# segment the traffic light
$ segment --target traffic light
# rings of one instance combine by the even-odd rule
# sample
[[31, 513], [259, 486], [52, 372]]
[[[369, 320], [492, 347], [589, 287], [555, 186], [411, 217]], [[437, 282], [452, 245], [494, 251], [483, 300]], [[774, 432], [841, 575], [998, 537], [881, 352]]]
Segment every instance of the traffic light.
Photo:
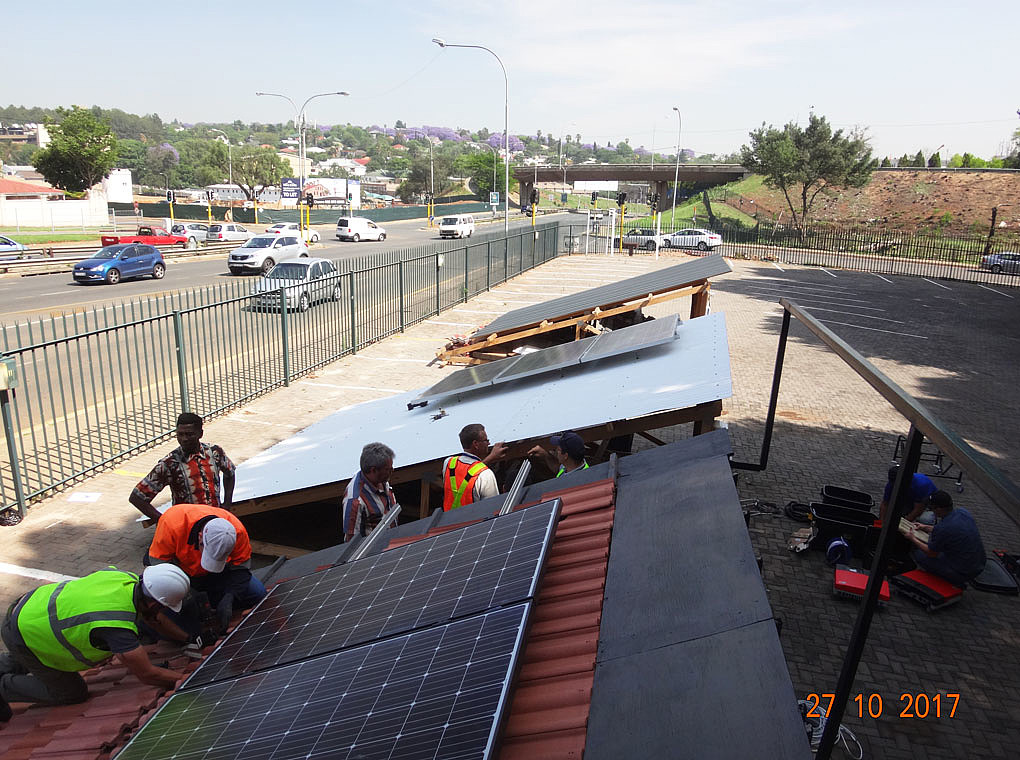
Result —
[[530, 201], [533, 206], [537, 204], [539, 199], [539, 195], [537, 189], [532, 189], [530, 196]]
[[597, 206], [597, 198], [598, 194], [597, 191], [592, 191], [591, 196], [591, 202], [593, 206]]
[[166, 193], [166, 200], [169, 204], [174, 202], [174, 192], [171, 190], [167, 190]]
[[650, 209], [653, 214], [656, 211], [658, 202], [658, 193], [652, 193], [649, 200]]
[[618, 192], [616, 201], [619, 207], [623, 207], [626, 201], [627, 197], [627, 192]]
[[311, 192], [307, 192], [305, 196], [306, 205], [310, 208], [314, 206], [314, 197]]

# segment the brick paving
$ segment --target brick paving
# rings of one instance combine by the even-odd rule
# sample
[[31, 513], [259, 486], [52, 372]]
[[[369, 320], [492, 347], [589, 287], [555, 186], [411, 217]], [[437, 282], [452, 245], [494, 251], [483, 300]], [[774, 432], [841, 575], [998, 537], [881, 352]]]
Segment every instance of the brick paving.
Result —
[[[1009, 458], [1008, 434], [1016, 428], [1017, 413], [1011, 404], [1020, 340], [1010, 331], [1020, 316], [1020, 293], [968, 284], [774, 265], [762, 262], [732, 261], [735, 272], [714, 282], [712, 309], [726, 314], [735, 392], [724, 409], [738, 460], [756, 461], [769, 394], [783, 295], [799, 301], [955, 429], [1016, 481], [1020, 480], [1020, 465]], [[882, 696], [882, 717], [858, 719], [853, 701], [844, 720], [862, 743], [866, 759], [1005, 757], [1020, 744], [1020, 713], [1011, 688], [1020, 676], [1020, 600], [969, 590], [955, 607], [929, 614], [897, 594], [877, 615], [852, 693]], [[554, 261], [452, 310], [206, 424], [205, 440], [222, 444], [235, 461], [242, 461], [341, 407], [434, 382], [445, 370], [426, 365], [445, 338], [529, 301], [550, 298], [674, 263], [674, 257], [576, 257]], [[776, 503], [813, 500], [825, 483], [860, 489], [879, 497], [897, 434], [906, 433], [907, 425], [885, 401], [803, 328], [793, 325], [768, 470], [737, 473], [740, 496]], [[21, 526], [0, 529], [0, 562], [78, 576], [110, 563], [135, 570], [151, 535], [125, 500], [133, 485], [171, 441], [33, 506]], [[831, 572], [818, 551], [794, 556], [785, 549], [789, 534], [801, 525], [783, 516], [756, 516], [750, 526], [751, 541], [764, 560], [764, 581], [776, 615], [784, 621], [781, 639], [798, 696], [833, 691], [856, 612], [855, 604], [831, 596]], [[1020, 530], [965, 478], [962, 495], [947, 481], [938, 481], [975, 515], [988, 547], [1020, 552]], [[902, 694], [961, 694], [955, 717], [899, 717]], [[0, 570], [0, 608], [41, 581]], [[686, 300], [655, 307], [655, 315], [686, 310]], [[655, 433], [666, 440], [690, 435], [684, 428]], [[422, 363], [379, 361], [387, 358], [413, 359]]]

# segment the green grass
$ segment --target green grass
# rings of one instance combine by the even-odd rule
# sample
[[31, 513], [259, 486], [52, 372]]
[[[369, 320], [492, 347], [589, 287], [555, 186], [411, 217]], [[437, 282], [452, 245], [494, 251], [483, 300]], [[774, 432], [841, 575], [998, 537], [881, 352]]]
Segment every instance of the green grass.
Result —
[[20, 243], [31, 246], [40, 245], [49, 243], [85, 241], [99, 243], [100, 232], [98, 230], [93, 232], [57, 233], [45, 232], [23, 233], [0, 231], [0, 233], [15, 240]]

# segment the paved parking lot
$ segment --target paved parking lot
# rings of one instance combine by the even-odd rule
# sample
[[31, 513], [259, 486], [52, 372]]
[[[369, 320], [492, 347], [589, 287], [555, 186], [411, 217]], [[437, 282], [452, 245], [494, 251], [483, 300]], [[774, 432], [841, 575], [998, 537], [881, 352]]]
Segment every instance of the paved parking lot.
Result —
[[[1020, 420], [1013, 399], [1020, 347], [1014, 328], [1020, 318], [1020, 291], [974, 284], [818, 269], [736, 260], [733, 273], [713, 282], [712, 310], [726, 313], [735, 394], [724, 407], [738, 460], [756, 461], [768, 402], [783, 295], [806, 307], [972, 443], [1015, 481], [1020, 481], [1020, 466], [1012, 460], [1009, 436]], [[1020, 709], [1013, 694], [1020, 675], [1020, 599], [968, 591], [958, 605], [930, 615], [898, 596], [876, 616], [853, 693], [883, 699], [881, 718], [857, 718], [855, 701], [845, 721], [864, 746], [865, 759], [1009, 757], [1020, 744]], [[521, 305], [612, 281], [686, 258], [676, 253], [656, 262], [650, 257], [571, 257], [554, 261], [454, 309], [207, 424], [205, 440], [221, 444], [239, 462], [310, 424], [338, 407], [433, 383], [443, 372], [426, 364], [445, 338]], [[907, 425], [883, 399], [802, 327], [793, 324], [769, 469], [737, 474], [740, 496], [781, 504], [815, 499], [822, 484], [842, 485], [880, 495], [897, 435], [907, 431]], [[171, 443], [165, 443], [32, 508], [22, 526], [0, 529], [0, 555], [5, 563], [51, 572], [80, 575], [110, 562], [135, 568], [151, 534], [137, 525], [125, 498], [134, 482]], [[855, 603], [831, 597], [831, 572], [817, 551], [795, 556], [785, 550], [788, 536], [801, 525], [779, 515], [752, 518], [751, 539], [764, 561], [764, 580], [776, 615], [784, 620], [781, 639], [798, 696], [833, 691], [856, 613]], [[950, 493], [976, 515], [987, 547], [1020, 552], [1020, 530], [965, 479], [963, 494]], [[954, 717], [900, 718], [901, 695], [961, 694]], [[0, 607], [43, 580], [10, 573], [0, 566]], [[686, 312], [685, 301], [658, 305], [654, 313]], [[656, 433], [666, 438], [688, 435], [687, 429]]]
[[[1009, 437], [1018, 424], [1015, 395], [1020, 344], [1013, 327], [1020, 316], [1020, 292], [968, 283], [796, 267], [759, 262], [733, 262], [740, 276], [724, 278], [714, 285], [713, 308], [727, 313], [735, 393], [726, 410], [738, 460], [756, 461], [767, 404], [781, 311], [776, 304], [781, 295], [802, 305], [962, 435], [1016, 482], [1020, 476]], [[1008, 757], [1020, 743], [1020, 710], [1013, 687], [1020, 676], [1020, 599], [969, 590], [958, 605], [930, 614], [897, 594], [875, 618], [852, 695], [861, 694], [865, 718], [852, 701], [844, 722], [862, 742], [866, 759]], [[738, 474], [740, 496], [776, 503], [815, 500], [822, 485], [839, 485], [870, 492], [878, 501], [898, 434], [906, 434], [908, 426], [892, 408], [819, 341], [794, 322], [789, 344], [771, 458], [766, 472]], [[788, 536], [801, 525], [785, 517], [752, 517], [751, 540], [764, 559], [764, 576], [771, 603], [784, 624], [781, 638], [798, 696], [833, 691], [856, 614], [856, 605], [831, 596], [832, 573], [818, 551], [795, 556], [786, 549]], [[976, 516], [988, 550], [1001, 548], [1020, 553], [1020, 530], [964, 478], [962, 494], [950, 480], [936, 480]], [[955, 717], [901, 717], [913, 697], [960, 693]], [[884, 701], [880, 718], [867, 717], [867, 703], [875, 693]]]

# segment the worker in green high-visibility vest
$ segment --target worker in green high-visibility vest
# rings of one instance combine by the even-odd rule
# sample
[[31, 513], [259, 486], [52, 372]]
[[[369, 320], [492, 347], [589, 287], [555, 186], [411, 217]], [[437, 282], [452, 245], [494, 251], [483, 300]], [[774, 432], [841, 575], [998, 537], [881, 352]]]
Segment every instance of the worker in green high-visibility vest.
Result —
[[139, 640], [139, 627], [143, 625], [176, 638], [188, 638], [160, 613], [165, 607], [178, 613], [191, 586], [188, 576], [176, 565], [162, 564], [145, 568], [141, 576], [109, 567], [79, 579], [44, 585], [24, 595], [10, 606], [0, 632], [8, 651], [0, 655], [0, 719], [10, 718], [8, 702], [28, 702], [50, 704], [68, 704], [86, 701], [89, 688], [80, 673], [114, 656], [142, 682], [171, 689], [184, 674], [151, 663]]

